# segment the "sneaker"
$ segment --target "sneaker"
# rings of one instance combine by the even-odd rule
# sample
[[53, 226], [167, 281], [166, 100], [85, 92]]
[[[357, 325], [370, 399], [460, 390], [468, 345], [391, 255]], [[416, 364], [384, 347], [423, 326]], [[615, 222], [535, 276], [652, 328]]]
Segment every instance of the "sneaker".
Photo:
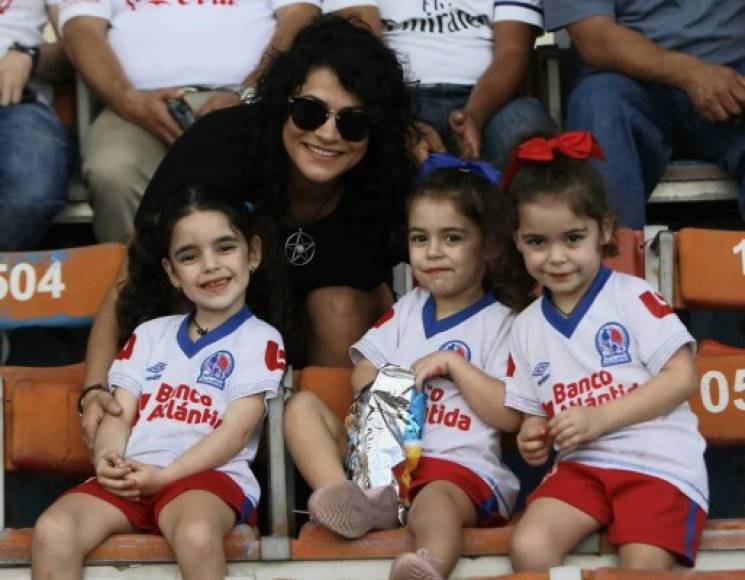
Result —
[[430, 553], [427, 549], [421, 548], [415, 553], [411, 552], [400, 555], [394, 561], [389, 576], [389, 580], [445, 580], [438, 568], [438, 562]]
[[317, 489], [309, 498], [308, 507], [312, 521], [348, 539], [360, 538], [373, 529], [390, 529], [398, 527], [398, 496], [393, 486], [382, 486], [363, 491], [357, 484], [349, 481]]

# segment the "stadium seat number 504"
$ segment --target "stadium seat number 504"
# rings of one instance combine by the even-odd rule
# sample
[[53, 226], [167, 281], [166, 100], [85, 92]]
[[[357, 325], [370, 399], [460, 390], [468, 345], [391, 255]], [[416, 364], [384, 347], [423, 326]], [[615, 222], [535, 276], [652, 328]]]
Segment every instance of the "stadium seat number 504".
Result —
[[62, 262], [54, 260], [48, 267], [38, 280], [37, 273], [32, 264], [23, 262], [18, 263], [9, 268], [8, 264], [0, 263], [0, 301], [9, 296], [18, 301], [28, 301], [36, 294], [47, 293], [54, 299], [60, 298], [65, 285], [62, 279]]

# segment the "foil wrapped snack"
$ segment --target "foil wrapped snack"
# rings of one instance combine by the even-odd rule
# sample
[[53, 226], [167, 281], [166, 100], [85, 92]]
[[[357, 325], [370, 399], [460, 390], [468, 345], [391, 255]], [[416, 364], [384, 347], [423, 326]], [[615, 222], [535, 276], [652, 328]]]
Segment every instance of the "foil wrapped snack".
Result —
[[391, 469], [406, 458], [405, 444], [407, 440], [412, 442], [411, 456], [417, 455], [416, 462], [421, 454], [421, 436], [425, 413], [426, 394], [418, 392], [415, 387], [415, 376], [410, 370], [393, 365], [386, 365], [379, 370], [375, 380], [356, 395], [345, 422], [348, 435], [348, 449], [346, 467], [349, 479], [364, 489], [384, 485], [392, 485], [400, 492], [398, 484]]

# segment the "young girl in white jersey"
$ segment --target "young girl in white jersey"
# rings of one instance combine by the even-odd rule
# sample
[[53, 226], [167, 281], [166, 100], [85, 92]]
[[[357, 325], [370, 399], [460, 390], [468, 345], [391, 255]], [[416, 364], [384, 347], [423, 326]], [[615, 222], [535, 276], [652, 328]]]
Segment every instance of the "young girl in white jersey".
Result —
[[536, 137], [517, 147], [505, 175], [514, 211], [514, 238], [527, 270], [543, 288], [543, 295], [518, 316], [513, 326], [511, 351], [517, 370], [507, 386], [506, 405], [525, 413], [517, 439], [520, 452], [529, 465], [545, 463], [552, 445], [558, 452], [556, 464], [529, 499], [526, 513], [516, 527], [510, 553], [515, 570], [544, 570], [560, 564], [565, 555], [587, 534], [605, 528], [610, 542], [618, 546], [621, 566], [640, 569], [668, 569], [677, 562], [693, 566], [708, 505], [707, 477], [703, 457], [705, 443], [686, 401], [696, 392], [697, 380], [692, 354], [695, 342], [668, 304], [644, 279], [608, 270], [601, 260], [612, 248], [613, 219], [606, 202], [602, 179], [593, 167], [589, 157], [604, 158], [601, 149], [588, 132], [569, 132], [550, 139]]
[[[123, 411], [119, 416], [107, 415], [97, 433], [93, 453], [96, 477], [66, 492], [40, 517], [34, 531], [32, 550], [32, 574], [34, 578], [81, 578], [83, 557], [111, 534], [139, 531], [161, 532], [174, 550], [183, 579], [222, 579], [227, 573], [223, 540], [237, 522], [254, 523], [260, 489], [249, 465], [256, 453], [266, 401], [276, 395], [285, 364], [282, 340], [275, 328], [257, 318], [246, 304], [247, 290], [261, 261], [262, 245], [250, 206], [228, 200], [213, 199], [191, 188], [173, 196], [170, 209], [155, 217], [150, 228], [138, 234], [130, 252], [130, 273], [136, 280], [139, 261], [152, 258], [162, 262], [163, 275], [146, 283], [153, 295], [128, 298], [148, 300], [180, 292], [193, 305], [189, 314], [161, 317], [139, 324], [122, 348], [109, 372], [109, 384]], [[127, 326], [123, 316], [118, 323]]]
[[[507, 284], [493, 261], [489, 204], [496, 198], [494, 169], [438, 154], [424, 165], [423, 172], [429, 174], [408, 199], [408, 244], [411, 269], [419, 286], [403, 297], [350, 349], [355, 366], [351, 380], [355, 390], [371, 382], [381, 366], [390, 363], [413, 369], [417, 386], [428, 393], [421, 458], [412, 476], [408, 527], [413, 534], [417, 551], [399, 556], [391, 568], [390, 579], [446, 579], [461, 555], [463, 527], [503, 525], [509, 518], [518, 489], [517, 478], [501, 463], [500, 431], [515, 431], [521, 415], [504, 407], [504, 380], [511, 372], [507, 340], [514, 315], [506, 303], [516, 308], [526, 305], [531, 287], [524, 283], [522, 294], [513, 284]], [[363, 490], [346, 479], [343, 467], [346, 433], [340, 421], [311, 394], [301, 393], [292, 398], [286, 414], [286, 440], [299, 469], [314, 490], [308, 505], [313, 521], [347, 538], [362, 537], [369, 529], [396, 527], [398, 498], [392, 486]], [[398, 478], [403, 465], [393, 470]]]

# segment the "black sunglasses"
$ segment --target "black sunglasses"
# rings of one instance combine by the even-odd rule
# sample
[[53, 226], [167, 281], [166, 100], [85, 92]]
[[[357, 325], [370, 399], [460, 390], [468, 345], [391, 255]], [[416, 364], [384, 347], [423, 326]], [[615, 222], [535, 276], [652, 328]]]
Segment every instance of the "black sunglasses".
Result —
[[343, 108], [337, 111], [330, 109], [325, 103], [310, 96], [297, 96], [288, 98], [290, 116], [294, 124], [303, 131], [314, 131], [323, 125], [332, 113], [334, 114], [337, 130], [342, 138], [351, 142], [361, 141], [368, 137], [373, 121], [365, 108], [356, 106]]

